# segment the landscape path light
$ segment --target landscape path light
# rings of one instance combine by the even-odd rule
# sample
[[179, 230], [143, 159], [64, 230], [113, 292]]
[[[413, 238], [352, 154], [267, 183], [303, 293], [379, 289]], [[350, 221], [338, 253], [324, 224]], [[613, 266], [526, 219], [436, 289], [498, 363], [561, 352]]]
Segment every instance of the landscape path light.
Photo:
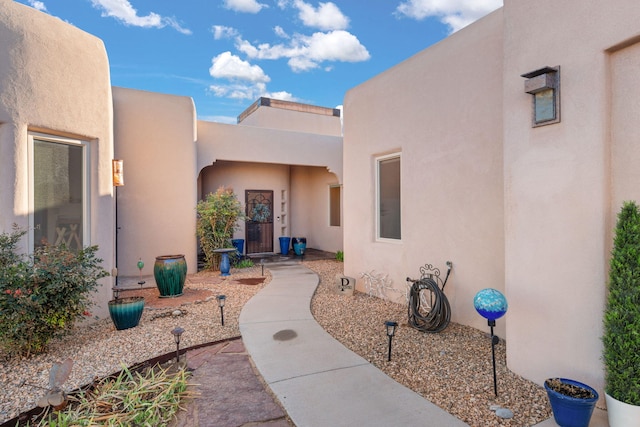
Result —
[[176, 344], [176, 364], [180, 363], [179, 362], [179, 352], [181, 336], [184, 331], [184, 329], [180, 327], [177, 327], [170, 332], [174, 335], [174, 340]]
[[496, 365], [495, 354], [495, 345], [499, 343], [499, 337], [495, 336], [493, 330], [495, 324], [495, 320], [501, 317], [507, 312], [508, 306], [507, 300], [501, 292], [491, 288], [487, 288], [478, 292], [474, 298], [474, 306], [476, 310], [480, 315], [488, 320], [488, 324], [490, 327], [492, 350], [494, 392], [496, 397], [498, 396], [497, 387]]
[[226, 299], [226, 296], [224, 295], [218, 295], [217, 297], [218, 305], [220, 308], [221, 321], [221, 325], [224, 326], [224, 307]]
[[388, 350], [388, 361], [391, 361], [392, 339], [395, 333], [396, 327], [398, 326], [397, 322], [391, 321], [387, 321], [385, 322], [386, 332], [389, 339]]

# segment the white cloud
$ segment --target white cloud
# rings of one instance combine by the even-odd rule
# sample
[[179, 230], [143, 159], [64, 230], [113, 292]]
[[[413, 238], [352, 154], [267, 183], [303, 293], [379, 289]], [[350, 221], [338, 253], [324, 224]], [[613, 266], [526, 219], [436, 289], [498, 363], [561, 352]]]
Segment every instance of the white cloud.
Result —
[[238, 31], [234, 28], [220, 25], [214, 25], [212, 28], [214, 35], [214, 39], [217, 40], [236, 37], [238, 35]]
[[37, 10], [44, 12], [48, 11], [47, 10], [46, 6], [43, 1], [31, 0], [29, 0], [28, 3], [30, 6]]
[[441, 21], [449, 26], [452, 32], [457, 31], [489, 13], [503, 5], [503, 0], [406, 0], [399, 5], [396, 10], [397, 13], [414, 19], [421, 20], [430, 16], [438, 17]]
[[220, 78], [234, 81], [239, 80], [265, 84], [271, 80], [258, 65], [250, 65], [250, 63], [241, 59], [237, 56], [228, 51], [218, 55], [212, 59], [212, 65], [209, 70], [210, 75], [215, 78]]
[[342, 30], [347, 28], [349, 24], [349, 20], [333, 2], [320, 2], [318, 7], [314, 8], [311, 4], [307, 3], [302, 0], [294, 0], [293, 4], [299, 11], [299, 17], [306, 26], [319, 29], [324, 31], [335, 30]]
[[274, 28], [274, 32], [278, 37], [282, 38], [289, 39], [290, 37], [281, 26], [277, 26], [275, 27]]
[[262, 8], [269, 7], [265, 4], [258, 3], [256, 0], [224, 0], [224, 7], [231, 10], [238, 12], [253, 13], [258, 13]]
[[262, 44], [255, 46], [246, 40], [238, 39], [236, 45], [238, 49], [250, 58], [259, 59], [272, 59], [289, 58], [288, 64], [293, 71], [305, 71], [319, 67], [323, 61], [358, 62], [370, 59], [370, 54], [354, 35], [345, 31], [339, 30], [326, 33], [318, 32], [310, 36], [296, 35], [291, 41], [289, 45], [277, 44], [279, 45]]
[[94, 7], [98, 9], [102, 10], [102, 16], [112, 17], [120, 21], [126, 25], [135, 26], [145, 28], [163, 28], [167, 26], [171, 27], [184, 34], [191, 34], [191, 31], [179, 25], [175, 18], [163, 17], [157, 13], [151, 12], [145, 16], [139, 16], [137, 11], [128, 0], [91, 0]]

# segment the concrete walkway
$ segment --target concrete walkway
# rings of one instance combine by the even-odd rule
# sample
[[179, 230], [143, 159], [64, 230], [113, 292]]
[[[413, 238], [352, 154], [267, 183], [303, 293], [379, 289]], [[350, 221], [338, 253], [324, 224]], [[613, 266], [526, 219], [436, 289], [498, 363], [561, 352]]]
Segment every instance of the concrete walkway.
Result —
[[272, 282], [244, 305], [239, 320], [243, 342], [256, 367], [295, 424], [300, 427], [327, 426], [361, 426], [376, 427], [426, 425], [442, 427], [468, 426], [466, 424], [387, 376], [364, 359], [346, 348], [327, 333], [314, 319], [310, 311], [311, 299], [318, 284], [318, 275], [296, 262], [269, 265], [272, 276]]

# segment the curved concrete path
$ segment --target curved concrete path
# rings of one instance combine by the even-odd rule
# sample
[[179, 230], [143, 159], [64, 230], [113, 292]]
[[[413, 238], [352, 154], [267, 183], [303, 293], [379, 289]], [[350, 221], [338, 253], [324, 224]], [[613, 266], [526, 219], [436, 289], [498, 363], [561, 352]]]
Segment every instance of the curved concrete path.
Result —
[[361, 357], [346, 348], [327, 333], [314, 319], [310, 310], [311, 299], [318, 284], [318, 275], [296, 262], [268, 265], [272, 275], [272, 281], [245, 305], [240, 315], [239, 321], [243, 342], [261, 375], [279, 400], [293, 422], [299, 427], [318, 427], [361, 426], [375, 427], [427, 425], [442, 427], [462, 427], [466, 424], [395, 381]]

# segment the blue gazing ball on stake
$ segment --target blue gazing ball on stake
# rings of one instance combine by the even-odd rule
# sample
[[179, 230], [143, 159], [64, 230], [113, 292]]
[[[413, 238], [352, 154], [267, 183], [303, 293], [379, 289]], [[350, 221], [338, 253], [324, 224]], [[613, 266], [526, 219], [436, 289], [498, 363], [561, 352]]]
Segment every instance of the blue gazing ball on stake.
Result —
[[474, 306], [477, 312], [483, 317], [489, 320], [495, 320], [503, 316], [507, 312], [508, 306], [507, 300], [501, 292], [491, 288], [480, 290], [474, 297]]
[[137, 263], [137, 266], [141, 271], [144, 267], [144, 263], [141, 258]]

